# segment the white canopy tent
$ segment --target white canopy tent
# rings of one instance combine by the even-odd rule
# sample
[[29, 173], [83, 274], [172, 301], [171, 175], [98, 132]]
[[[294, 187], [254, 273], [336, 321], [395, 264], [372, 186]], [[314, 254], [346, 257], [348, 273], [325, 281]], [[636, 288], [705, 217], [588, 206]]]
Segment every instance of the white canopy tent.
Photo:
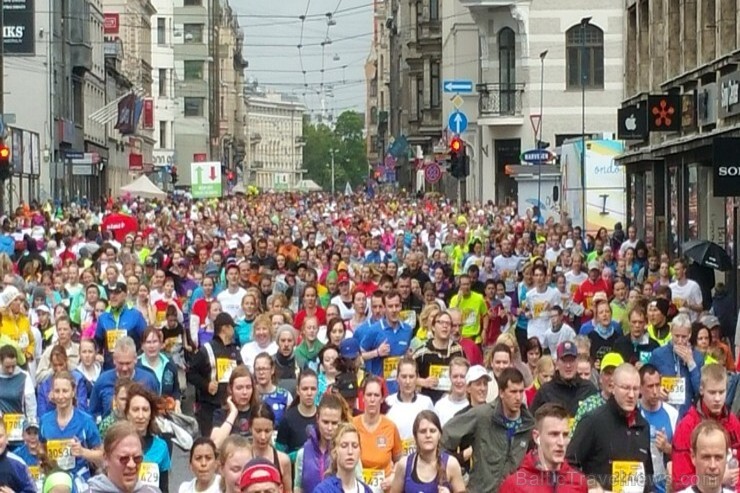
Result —
[[320, 191], [323, 189], [314, 181], [309, 179], [300, 180], [296, 185], [295, 189], [302, 191]]
[[131, 183], [120, 188], [121, 194], [128, 193], [132, 195], [150, 199], [161, 198], [167, 198], [167, 193], [158, 188], [146, 175], [142, 175]]

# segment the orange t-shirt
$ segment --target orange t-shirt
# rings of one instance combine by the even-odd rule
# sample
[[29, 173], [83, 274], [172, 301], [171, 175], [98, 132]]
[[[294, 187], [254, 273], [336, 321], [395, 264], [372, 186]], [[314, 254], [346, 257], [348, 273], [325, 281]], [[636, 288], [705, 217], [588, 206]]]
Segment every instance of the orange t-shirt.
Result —
[[368, 431], [363, 422], [361, 415], [353, 418], [353, 424], [358, 429], [361, 446], [361, 458], [363, 469], [384, 470], [385, 477], [389, 477], [392, 472], [393, 456], [400, 457], [402, 453], [402, 442], [400, 438], [399, 432], [395, 424], [385, 416], [381, 416], [380, 421], [376, 429], [372, 432]]

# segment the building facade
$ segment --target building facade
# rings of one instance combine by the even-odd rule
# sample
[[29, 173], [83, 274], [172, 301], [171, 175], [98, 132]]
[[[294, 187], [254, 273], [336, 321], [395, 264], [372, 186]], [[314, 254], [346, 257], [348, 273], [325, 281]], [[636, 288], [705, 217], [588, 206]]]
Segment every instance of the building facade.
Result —
[[442, 136], [443, 123], [442, 118], [442, 36], [439, 0], [404, 0], [401, 4], [401, 15], [402, 23], [410, 28], [401, 30], [402, 59], [401, 70], [402, 106], [401, 129], [413, 151], [414, 156], [420, 159], [434, 158], [434, 148], [437, 147]]
[[367, 97], [365, 114], [367, 134], [367, 147], [368, 159], [371, 165], [381, 162], [385, 150], [389, 142], [390, 86], [391, 63], [390, 56], [390, 31], [387, 25], [388, 20], [392, 14], [391, 9], [391, 0], [378, 0], [374, 2], [373, 31], [370, 53], [365, 64], [365, 73]]
[[303, 168], [303, 118], [307, 108], [301, 103], [283, 94], [271, 92], [265, 92], [254, 86], [246, 86], [245, 91], [247, 118], [247, 126], [251, 143], [245, 174], [247, 178], [244, 182], [249, 185], [255, 185], [264, 190], [283, 190], [295, 188], [305, 172]]
[[174, 11], [173, 2], [162, 0], [151, 0], [156, 12], [151, 20], [151, 53], [153, 86], [152, 97], [153, 101], [154, 123], [153, 135], [154, 139], [152, 181], [164, 188], [167, 188], [171, 167], [176, 165], [177, 161], [175, 146], [175, 117], [179, 111], [175, 91], [176, 82], [174, 42]]
[[[537, 147], [537, 141], [554, 151], [564, 140], [581, 135], [583, 125], [587, 134], [612, 135], [616, 130], [614, 108], [618, 106], [623, 94], [623, 2], [617, 0], [560, 2], [553, 0], [526, 2], [518, 0], [453, 0], [441, 3], [442, 35], [442, 81], [457, 80], [473, 81], [475, 87], [472, 93], [460, 94], [462, 101], [458, 109], [467, 116], [468, 127], [462, 134], [470, 160], [470, 175], [464, 186], [465, 197], [472, 200], [493, 200], [500, 202], [529, 199], [517, 196], [516, 182], [507, 172], [507, 166], [520, 164], [520, 153]], [[449, 114], [456, 109], [452, 101], [453, 93], [445, 93], [442, 99], [442, 121], [446, 128]], [[535, 137], [532, 121], [541, 120], [541, 132]], [[447, 139], [455, 129], [445, 128]]]
[[[631, 0], [626, 3], [625, 18], [626, 45], [625, 92], [618, 120], [621, 133], [630, 132], [627, 151], [618, 159], [627, 175], [629, 221], [635, 224], [648, 243], [659, 250], [679, 254], [683, 243], [692, 239], [708, 239], [726, 247], [728, 252], [735, 254], [734, 241], [737, 237], [736, 200], [719, 190], [729, 185], [731, 195], [737, 195], [732, 189], [738, 186], [732, 174], [719, 175], [719, 167], [731, 170], [740, 148], [738, 142], [723, 139], [740, 136], [740, 100], [737, 93], [740, 82], [740, 60], [737, 55], [739, 44], [737, 25], [738, 7], [734, 0], [688, 0], [683, 2]], [[717, 156], [714, 150], [729, 141], [731, 147]], [[639, 124], [633, 125], [635, 115]]]

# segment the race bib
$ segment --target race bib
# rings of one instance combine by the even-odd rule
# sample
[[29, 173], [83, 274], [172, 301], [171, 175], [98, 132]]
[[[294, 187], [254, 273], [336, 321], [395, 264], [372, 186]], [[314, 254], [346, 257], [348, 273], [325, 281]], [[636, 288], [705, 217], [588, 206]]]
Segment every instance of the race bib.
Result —
[[429, 370], [429, 376], [433, 377], [438, 379], [438, 383], [434, 390], [445, 391], [451, 391], [451, 382], [449, 372], [449, 366], [443, 365], [430, 365]]
[[216, 358], [216, 369], [217, 379], [219, 383], [228, 383], [230, 377], [233, 370], [237, 365], [236, 361], [231, 359], [225, 358]]
[[374, 493], [382, 493], [382, 489], [381, 484], [385, 479], [385, 475], [384, 471], [380, 470], [368, 469], [363, 469], [362, 473], [363, 475], [363, 480], [370, 488]]
[[401, 358], [399, 357], [386, 357], [383, 361], [383, 375], [386, 380], [395, 380], [397, 376], [397, 369]]
[[645, 473], [643, 464], [635, 461], [614, 461], [612, 464], [612, 493], [643, 493], [645, 484]]
[[515, 291], [516, 285], [516, 279], [512, 271], [507, 270], [503, 270], [501, 275], [504, 281], [505, 287], [505, 291], [509, 293]]
[[40, 466], [38, 465], [33, 466], [29, 465], [28, 467], [30, 475], [36, 486], [38, 492], [42, 492], [43, 490], [44, 475], [42, 474]]
[[158, 488], [159, 488], [160, 478], [160, 473], [158, 464], [145, 462], [141, 464], [139, 471], [139, 480], [145, 484]]
[[23, 429], [24, 415], [20, 414], [3, 414], [3, 420], [8, 438], [8, 440], [12, 442], [19, 441], [23, 441]]
[[112, 352], [113, 351], [118, 340], [123, 338], [127, 336], [127, 331], [123, 330], [108, 330], [106, 333], [106, 342], [108, 351]]
[[686, 398], [686, 382], [685, 378], [679, 377], [661, 377], [661, 385], [663, 389], [665, 389], [668, 394], [668, 403], [674, 405], [684, 405]]
[[533, 317], [535, 318], [539, 318], [544, 311], [545, 311], [547, 307], [547, 303], [545, 302], [536, 302], [538, 303], [534, 303], [533, 310]]
[[417, 319], [417, 313], [413, 310], [407, 310], [400, 312], [399, 316], [401, 321], [406, 324], [413, 329], [416, 327]]
[[24, 333], [22, 334], [21, 334], [19, 338], [18, 345], [21, 349], [25, 349], [29, 346], [30, 342], [29, 339], [28, 334]]
[[61, 440], [49, 440], [47, 443], [47, 455], [49, 459], [55, 461], [59, 468], [68, 471], [73, 469], [75, 465], [75, 457], [72, 456], [71, 448], [72, 440], [65, 439]]
[[402, 441], [402, 445], [403, 455], [407, 456], [415, 452], [416, 452], [416, 443], [413, 437]]

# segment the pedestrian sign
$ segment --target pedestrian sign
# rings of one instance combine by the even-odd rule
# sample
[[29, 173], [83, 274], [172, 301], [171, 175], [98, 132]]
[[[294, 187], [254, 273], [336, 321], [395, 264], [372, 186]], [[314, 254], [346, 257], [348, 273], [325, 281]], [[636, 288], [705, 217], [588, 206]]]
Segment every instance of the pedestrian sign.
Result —
[[221, 162], [195, 162], [191, 164], [191, 193], [193, 198], [216, 198], [222, 196], [222, 183]]

